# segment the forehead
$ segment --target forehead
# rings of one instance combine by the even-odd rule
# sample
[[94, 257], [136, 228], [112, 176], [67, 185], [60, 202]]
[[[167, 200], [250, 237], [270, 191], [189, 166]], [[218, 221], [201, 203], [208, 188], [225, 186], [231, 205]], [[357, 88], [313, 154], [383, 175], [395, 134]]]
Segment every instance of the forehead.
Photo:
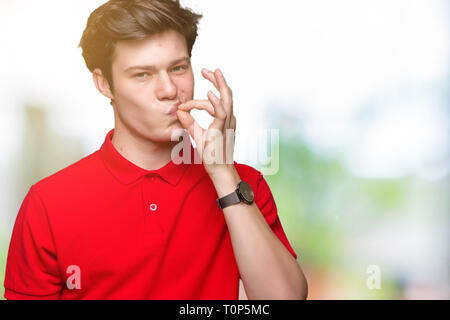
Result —
[[177, 59], [188, 55], [186, 41], [183, 35], [176, 31], [172, 30], [167, 31], [150, 36], [142, 40], [131, 40], [119, 41], [116, 43], [114, 55], [113, 66], [123, 71], [132, 66], [139, 65], [152, 65], [158, 68], [162, 68], [171, 62]]

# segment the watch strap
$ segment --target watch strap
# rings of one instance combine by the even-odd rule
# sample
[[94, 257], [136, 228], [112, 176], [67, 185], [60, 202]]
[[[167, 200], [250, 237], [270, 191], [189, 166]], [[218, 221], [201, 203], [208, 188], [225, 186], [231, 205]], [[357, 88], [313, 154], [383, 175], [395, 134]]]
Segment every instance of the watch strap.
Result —
[[241, 201], [236, 191], [233, 192], [221, 198], [217, 199], [217, 202], [220, 209], [222, 209], [231, 205], [241, 202]]

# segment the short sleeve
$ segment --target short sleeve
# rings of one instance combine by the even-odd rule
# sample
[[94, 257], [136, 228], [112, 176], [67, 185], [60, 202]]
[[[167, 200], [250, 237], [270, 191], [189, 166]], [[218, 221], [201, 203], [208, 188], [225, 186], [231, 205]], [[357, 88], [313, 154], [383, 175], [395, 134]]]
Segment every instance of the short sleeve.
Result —
[[63, 282], [59, 272], [55, 247], [45, 207], [33, 185], [28, 192], [18, 212], [13, 230], [10, 244], [8, 254], [4, 284], [5, 288], [5, 298], [26, 300], [31, 299], [58, 299], [63, 286]]
[[271, 191], [266, 181], [260, 172], [258, 177], [255, 195], [255, 202], [258, 207], [265, 218], [267, 223], [278, 238], [284, 245], [293, 256], [297, 260], [297, 256], [292, 248], [286, 236], [279, 218], [276, 204]]

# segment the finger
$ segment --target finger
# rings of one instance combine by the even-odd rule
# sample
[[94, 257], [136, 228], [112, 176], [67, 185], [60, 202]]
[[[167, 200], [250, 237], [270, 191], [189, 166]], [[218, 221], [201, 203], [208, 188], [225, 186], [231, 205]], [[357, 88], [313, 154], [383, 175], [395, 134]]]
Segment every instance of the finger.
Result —
[[235, 132], [236, 130], [236, 118], [233, 114], [230, 121], [230, 128], [234, 130]]
[[[221, 98], [225, 98], [225, 103], [232, 101], [232, 91], [229, 87], [220, 69], [216, 69], [215, 73], [203, 67], [202, 71], [202, 75], [207, 79], [211, 81], [215, 87], [220, 93], [221, 94]], [[223, 86], [225, 91], [221, 91], [221, 86]], [[223, 85], [221, 85], [220, 78], [223, 80]], [[231, 110], [232, 108], [232, 103], [231, 105]]]
[[226, 113], [223, 108], [222, 103], [218, 97], [211, 91], [208, 91], [208, 98], [213, 106], [215, 111], [215, 116], [213, 121], [210, 126], [210, 128], [212, 127], [217, 129], [223, 132], [227, 118], [227, 117]]
[[[223, 103], [225, 111], [227, 115], [227, 119], [225, 124], [227, 128], [230, 126], [230, 121], [232, 113], [233, 115], [233, 110], [232, 91], [229, 87], [220, 69], [216, 69], [216, 72], [213, 72], [203, 67], [202, 71], [202, 75], [207, 79], [211, 81], [216, 88], [220, 93]], [[220, 79], [221, 77], [224, 83], [220, 83]]]
[[219, 86], [213, 72], [203, 67], [202, 72], [203, 77], [212, 82], [214, 86], [217, 90], [219, 90]]
[[193, 109], [206, 110], [211, 116], [215, 117], [215, 113], [214, 108], [210, 101], [208, 100], [191, 100], [181, 105], [177, 108], [180, 110], [188, 112]]
[[236, 133], [236, 118], [233, 114], [230, 121], [230, 128], [234, 130], [234, 139], [235, 141]]
[[226, 82], [225, 78], [222, 73], [220, 69], [216, 69], [214, 73], [215, 76], [218, 84], [223, 107], [227, 115], [227, 119], [226, 121], [227, 127], [229, 127], [231, 118], [233, 112], [232, 107], [232, 93]]
[[181, 124], [189, 133], [192, 136], [198, 147], [200, 151], [201, 150], [202, 142], [201, 140], [203, 136], [205, 131], [195, 120], [189, 112], [178, 110], [176, 113], [179, 120]]

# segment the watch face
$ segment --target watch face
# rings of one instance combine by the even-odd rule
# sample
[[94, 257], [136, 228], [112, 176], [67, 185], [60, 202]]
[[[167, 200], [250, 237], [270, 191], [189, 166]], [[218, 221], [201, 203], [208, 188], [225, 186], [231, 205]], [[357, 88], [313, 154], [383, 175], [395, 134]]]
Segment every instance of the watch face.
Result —
[[248, 203], [252, 203], [254, 199], [254, 195], [252, 190], [249, 184], [243, 181], [242, 180], [239, 184], [239, 191], [243, 198], [243, 200], [247, 202]]

